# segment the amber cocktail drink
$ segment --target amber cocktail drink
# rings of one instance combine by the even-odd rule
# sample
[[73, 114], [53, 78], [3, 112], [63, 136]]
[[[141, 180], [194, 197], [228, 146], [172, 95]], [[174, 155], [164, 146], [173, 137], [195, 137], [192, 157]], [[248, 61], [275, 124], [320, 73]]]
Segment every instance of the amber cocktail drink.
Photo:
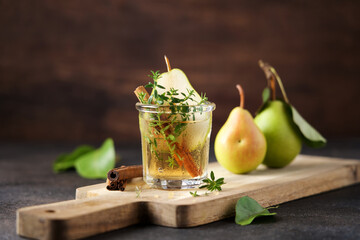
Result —
[[200, 185], [202, 181], [207, 175], [207, 168], [209, 157], [209, 145], [212, 122], [212, 112], [215, 108], [215, 103], [206, 102], [200, 105], [188, 106], [190, 105], [178, 106], [165, 106], [139, 103], [135, 105], [139, 112], [139, 121], [141, 136], [144, 176], [146, 183], [156, 188], [169, 189], [179, 189], [194, 188]]

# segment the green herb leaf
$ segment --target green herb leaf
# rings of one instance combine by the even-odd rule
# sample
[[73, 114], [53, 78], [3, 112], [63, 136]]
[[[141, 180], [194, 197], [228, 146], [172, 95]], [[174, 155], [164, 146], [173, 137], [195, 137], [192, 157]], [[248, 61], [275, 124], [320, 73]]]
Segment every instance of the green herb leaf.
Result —
[[170, 134], [169, 133], [168, 138], [172, 141], [176, 141], [176, 139], [174, 135]]
[[215, 179], [215, 176], [213, 171], [212, 170], [210, 176], [212, 181], [216, 180]]
[[258, 203], [253, 199], [247, 196], [244, 196], [237, 201], [236, 208], [236, 213], [235, 222], [240, 225], [247, 225], [251, 223], [256, 217], [265, 216], [269, 216], [277, 214], [275, 213], [271, 213], [267, 210], [269, 209], [264, 208]]
[[94, 148], [91, 146], [86, 145], [82, 145], [78, 147], [75, 150], [69, 154], [63, 154], [59, 156], [56, 160], [53, 165], [53, 169], [56, 173], [67, 170], [74, 167], [75, 166], [75, 162], [79, 157], [92, 151], [94, 151]]
[[197, 197], [200, 196], [197, 192], [197, 191], [193, 192], [190, 192], [190, 193], [193, 197]]
[[79, 175], [85, 178], [95, 179], [100, 178], [106, 178], [108, 171], [115, 167], [115, 152], [113, 140], [109, 138], [110, 139], [106, 139], [100, 148], [94, 151], [92, 151], [84, 155], [77, 159], [75, 163], [75, 167]]
[[155, 82], [160, 76], [160, 71], [159, 70], [155, 71], [155, 72], [151, 70], [150, 73], [151, 71], [151, 75], [148, 75], [148, 77], [152, 78]]
[[201, 102], [200, 100], [199, 104], [203, 104], [207, 102], [206, 101], [209, 99], [206, 97], [206, 93], [201, 93]]
[[174, 166], [178, 165], [177, 164], [174, 158], [169, 156], [167, 160], [165, 161], [168, 163], [169, 167], [174, 168]]
[[153, 88], [154, 86], [154, 84], [150, 82], [146, 85], [145, 84], [145, 88]]
[[299, 129], [303, 137], [305, 143], [311, 147], [322, 147], [326, 145], [327, 140], [315, 129], [306, 121], [292, 105], [289, 105], [290, 111], [291, 109], [292, 118], [294, 122], [297, 126]]

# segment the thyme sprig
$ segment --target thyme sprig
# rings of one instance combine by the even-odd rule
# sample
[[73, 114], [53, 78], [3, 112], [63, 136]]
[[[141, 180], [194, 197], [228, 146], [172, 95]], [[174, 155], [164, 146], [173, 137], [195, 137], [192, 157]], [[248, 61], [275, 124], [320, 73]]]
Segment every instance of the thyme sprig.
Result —
[[216, 180], [215, 181], [215, 176], [213, 171], [211, 171], [210, 178], [207, 178], [202, 181], [206, 184], [199, 187], [200, 189], [205, 188], [211, 192], [215, 191], [221, 191], [222, 189], [221, 187], [224, 183], [225, 185], [224, 178], [220, 178]]
[[190, 192], [190, 194], [194, 197], [196, 197], [201, 196], [196, 192], [198, 191], [193, 191], [195, 192]]
[[[152, 104], [169, 106], [171, 113], [159, 112], [151, 115], [152, 120], [149, 124], [151, 131], [149, 131], [149, 137], [144, 138], [150, 146], [150, 151], [160, 160], [165, 160], [171, 168], [177, 166], [177, 163], [174, 157], [176, 155], [181, 161], [181, 157], [175, 152], [175, 144], [178, 138], [186, 128], [187, 124], [185, 122], [191, 119], [195, 122], [195, 112], [199, 112], [202, 113], [202, 107], [193, 106], [192, 113], [191, 112], [191, 107], [187, 102], [189, 99], [195, 102], [195, 90], [191, 90], [187, 89], [187, 93], [181, 92], [177, 89], [171, 88], [167, 91], [160, 93], [160, 89], [165, 89], [165, 87], [159, 84], [158, 81], [161, 75], [158, 71], [150, 71], [151, 75], [147, 75], [154, 81], [149, 83], [144, 87], [148, 88], [152, 88], [152, 94], [146, 102], [145, 95], [141, 94], [139, 97], [141, 103], [148, 104]], [[160, 159], [160, 155], [157, 149], [157, 145], [156, 135], [162, 137], [165, 141], [170, 153], [167, 159]], [[204, 104], [208, 99], [205, 94], [201, 93], [201, 99], [197, 104]], [[177, 114], [179, 114], [181, 119], [178, 119]]]
[[[177, 97], [181, 95], [179, 94], [178, 89], [170, 88], [170, 90], [159, 94], [158, 89], [165, 89], [165, 87], [157, 83], [161, 75], [158, 69], [157, 71], [150, 71], [151, 74], [147, 75], [154, 81], [148, 83], [144, 88], [152, 88], [153, 92], [146, 103], [145, 99], [144, 101], [145, 94], [140, 94], [140, 102], [143, 103], [163, 105], [163, 104], [167, 103], [172, 106], [177, 105], [189, 105], [185, 102], [189, 99], [199, 104], [203, 104], [207, 102], [208, 98], [206, 97], [206, 93], [201, 93], [201, 99], [198, 103], [195, 99], [194, 101], [195, 93], [194, 89], [191, 90], [187, 89], [187, 94], [182, 92], [180, 93], [183, 98]], [[181, 108], [173, 108], [176, 110], [181, 110]], [[184, 108], [184, 111], [189, 111]]]
[[[209, 191], [211, 192], [216, 191], [222, 191], [221, 185], [222, 186], [224, 183], [225, 185], [224, 178], [220, 178], [216, 180], [215, 181], [215, 176], [213, 171], [211, 171], [210, 176], [210, 178], [207, 178], [202, 181], [205, 183], [205, 184], [199, 187], [200, 189], [205, 188]], [[197, 191], [193, 192], [190, 192], [190, 195], [194, 196], [192, 197], [196, 197], [200, 196], [197, 192]], [[203, 194], [206, 196], [210, 193], [206, 192]]]

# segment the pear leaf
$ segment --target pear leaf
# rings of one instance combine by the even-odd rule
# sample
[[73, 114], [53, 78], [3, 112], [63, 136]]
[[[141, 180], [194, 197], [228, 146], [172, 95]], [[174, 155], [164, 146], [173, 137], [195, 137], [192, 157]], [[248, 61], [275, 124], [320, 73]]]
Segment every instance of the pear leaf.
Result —
[[114, 143], [112, 139], [108, 138], [104, 142], [100, 148], [86, 154], [77, 159], [75, 163], [75, 167], [79, 175], [85, 178], [94, 179], [103, 178], [107, 178], [107, 172], [115, 167], [115, 160], [116, 156], [114, 147]]
[[262, 97], [263, 103], [266, 103], [270, 98], [270, 88], [266, 87], [263, 91], [262, 93]]
[[65, 171], [75, 166], [75, 162], [79, 157], [92, 151], [94, 151], [94, 149], [92, 146], [86, 145], [82, 145], [78, 147], [74, 150], [74, 151], [68, 154], [63, 154], [58, 157], [55, 161], [53, 165], [53, 168], [54, 172], [59, 173], [57, 172]]
[[[268, 99], [267, 101], [263, 102], [261, 106], [256, 110], [255, 115], [255, 116], [259, 114], [264, 110], [266, 109], [269, 104], [270, 100]], [[265, 88], [264, 91], [265, 93]], [[263, 99], [264, 101], [264, 96]]]
[[244, 226], [245, 225], [249, 225], [256, 217], [265, 216], [269, 216], [277, 214], [275, 213], [271, 213], [267, 210], [269, 209], [264, 208], [255, 200], [247, 196], [244, 196], [237, 201], [236, 208], [236, 213], [235, 222], [240, 225]]
[[313, 147], [322, 147], [326, 145], [327, 140], [314, 128], [305, 120], [293, 106], [289, 104], [290, 109], [291, 111], [292, 119], [299, 129], [304, 139], [304, 141], [308, 146]]
[[261, 112], [267, 107], [269, 102], [270, 102], [270, 97], [271, 91], [269, 87], [267, 87], [263, 90], [262, 95], [262, 99], [263, 103], [262, 104], [257, 110], [255, 113], [255, 115], [257, 115]]

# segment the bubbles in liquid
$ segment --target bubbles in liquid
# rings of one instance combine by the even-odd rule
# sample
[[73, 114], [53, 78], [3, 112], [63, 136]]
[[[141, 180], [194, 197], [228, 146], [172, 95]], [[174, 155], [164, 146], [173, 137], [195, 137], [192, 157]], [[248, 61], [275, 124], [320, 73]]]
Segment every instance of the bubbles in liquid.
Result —
[[164, 171], [164, 169], [160, 167], [159, 166], [158, 171], [159, 173], [163, 173]]

